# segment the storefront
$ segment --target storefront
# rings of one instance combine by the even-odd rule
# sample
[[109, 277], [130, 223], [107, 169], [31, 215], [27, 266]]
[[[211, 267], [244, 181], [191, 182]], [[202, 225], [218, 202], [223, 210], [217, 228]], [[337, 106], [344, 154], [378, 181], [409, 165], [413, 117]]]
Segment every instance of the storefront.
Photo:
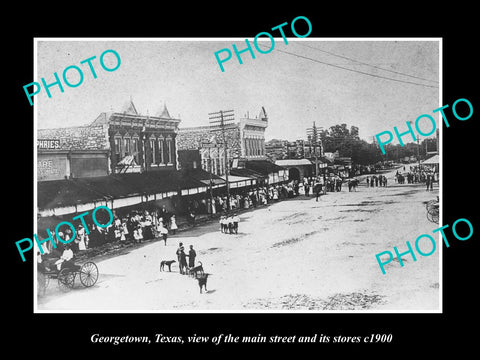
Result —
[[283, 175], [290, 181], [294, 180], [301, 181], [304, 179], [302, 178], [308, 177], [315, 176], [314, 165], [310, 160], [306, 159], [285, 159], [283, 160], [278, 160], [274, 163], [281, 168], [285, 169], [287, 176]]

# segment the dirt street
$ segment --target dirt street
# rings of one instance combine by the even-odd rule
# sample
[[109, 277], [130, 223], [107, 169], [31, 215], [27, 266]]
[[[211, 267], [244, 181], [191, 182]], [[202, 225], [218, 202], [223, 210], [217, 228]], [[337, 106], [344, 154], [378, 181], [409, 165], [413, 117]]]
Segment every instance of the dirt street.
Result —
[[[345, 185], [340, 192], [328, 193], [317, 202], [314, 197], [300, 196], [241, 214], [238, 235], [221, 234], [218, 222], [205, 224], [168, 238], [167, 246], [160, 240], [134, 248], [115, 257], [94, 259], [101, 275], [93, 288], [83, 288], [78, 281], [74, 289], [66, 293], [59, 292], [56, 281], [51, 281], [44, 296], [38, 298], [38, 311], [91, 311], [108, 312], [131, 311], [250, 311], [341, 311], [356, 310], [379, 311], [440, 311], [440, 277], [439, 262], [441, 245], [436, 234], [437, 250], [429, 258], [418, 255], [415, 263], [410, 255], [404, 256], [404, 268], [396, 260], [385, 266], [386, 274], [382, 274], [375, 257], [377, 253], [388, 250], [392, 252], [395, 245], [402, 252], [407, 251], [406, 240], [414, 246], [415, 239], [422, 234], [431, 234], [437, 225], [427, 221], [425, 203], [438, 195], [437, 183], [434, 191], [426, 192], [424, 184], [396, 184], [391, 171], [388, 176], [388, 187], [366, 188], [364, 180], [356, 192], [349, 192]], [[210, 273], [207, 286], [208, 292], [200, 294], [196, 280], [179, 274], [177, 262], [173, 265], [172, 272], [159, 272], [159, 261], [174, 259], [179, 242], [183, 242], [187, 253], [189, 245], [193, 245], [206, 272]], [[431, 249], [430, 245], [423, 243], [424, 252]]]

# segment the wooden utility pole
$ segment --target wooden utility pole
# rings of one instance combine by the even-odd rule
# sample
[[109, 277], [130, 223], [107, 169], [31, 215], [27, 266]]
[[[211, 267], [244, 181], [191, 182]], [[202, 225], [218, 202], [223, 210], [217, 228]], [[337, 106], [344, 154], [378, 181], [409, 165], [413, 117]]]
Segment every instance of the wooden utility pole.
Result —
[[418, 165], [418, 171], [420, 171], [420, 155], [419, 153], [420, 149], [420, 145], [419, 141], [420, 139], [421, 138], [417, 137], [417, 149]]
[[213, 170], [211, 154], [211, 150], [212, 146], [210, 143], [202, 143], [202, 147], [207, 147], [208, 149], [208, 158], [207, 165], [209, 173], [209, 183], [210, 203], [210, 216], [214, 215], [213, 214], [214, 201], [213, 196], [213, 180], [212, 176]]
[[230, 124], [234, 121], [234, 117], [233, 110], [228, 110], [224, 111], [220, 110], [219, 112], [209, 113], [210, 125], [220, 125], [221, 130], [224, 149], [225, 174], [227, 193], [227, 211], [231, 210], [230, 203], [230, 194], [229, 175], [228, 150], [228, 146], [225, 135], [225, 126], [227, 123]]
[[320, 150], [321, 148], [321, 141], [319, 138], [319, 131], [323, 130], [323, 127], [316, 127], [316, 125], [314, 121], [313, 124], [312, 128], [307, 128], [307, 138], [309, 138], [310, 144], [313, 144], [315, 163], [315, 176], [318, 176], [318, 160], [317, 149], [320, 145]]

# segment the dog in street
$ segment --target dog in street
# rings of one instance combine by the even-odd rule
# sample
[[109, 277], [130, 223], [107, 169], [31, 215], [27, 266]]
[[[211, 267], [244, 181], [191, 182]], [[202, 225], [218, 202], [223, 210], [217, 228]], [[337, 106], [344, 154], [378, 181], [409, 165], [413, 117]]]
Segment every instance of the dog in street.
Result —
[[202, 294], [202, 288], [205, 288], [205, 291], [208, 292], [207, 287], [207, 280], [209, 275], [212, 275], [207, 273], [203, 273], [197, 276], [196, 277], [200, 290], [200, 294]]
[[204, 274], [203, 266], [201, 262], [200, 261], [198, 262], [200, 265], [193, 267], [188, 269], [189, 273], [189, 275], [193, 277], [197, 277], [198, 274]]
[[163, 260], [162, 262], [161, 260], [160, 267], [160, 271], [164, 271], [164, 269], [165, 265], [169, 267], [168, 268], [169, 272], [171, 272], [171, 265], [176, 262], [175, 260], [171, 260], [167, 261], [168, 260]]

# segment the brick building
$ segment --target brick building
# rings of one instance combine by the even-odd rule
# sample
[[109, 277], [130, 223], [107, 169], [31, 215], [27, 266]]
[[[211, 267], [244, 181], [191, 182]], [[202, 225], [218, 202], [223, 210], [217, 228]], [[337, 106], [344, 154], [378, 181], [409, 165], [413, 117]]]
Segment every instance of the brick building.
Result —
[[107, 175], [109, 166], [109, 155], [108, 132], [107, 126], [101, 125], [96, 126], [82, 126], [76, 127], [38, 130], [37, 137], [37, 181], [41, 181], [58, 180], [68, 178], [91, 177]]
[[106, 125], [108, 129], [108, 141], [111, 152], [110, 159], [110, 172], [115, 173], [173, 170], [177, 169], [176, 139], [178, 127], [180, 120], [171, 117], [165, 104], [153, 116], [140, 114], [131, 99], [120, 112], [105, 112], [100, 114], [90, 126]]
[[222, 127], [218, 125], [212, 126], [204, 126], [184, 128], [179, 129], [178, 133], [177, 144], [179, 150], [198, 150], [200, 155], [201, 165], [204, 170], [211, 171], [215, 175], [225, 175], [225, 160], [223, 140], [224, 134], [227, 145], [227, 158], [230, 166], [239, 160], [266, 160], [265, 139], [265, 130], [268, 126], [268, 118], [265, 109], [262, 107], [258, 116], [251, 118], [248, 113], [237, 121], [225, 125], [222, 132]]
[[140, 114], [130, 99], [119, 112], [102, 112], [90, 125], [52, 129], [38, 129], [37, 134], [37, 205], [39, 217], [47, 219], [58, 219], [63, 216], [72, 216], [81, 212], [93, 209], [100, 204], [120, 212], [127, 212], [133, 209], [146, 209], [151, 210], [164, 206], [172, 213], [183, 215], [192, 201], [201, 202], [210, 196], [208, 191], [212, 178], [215, 192], [226, 186], [222, 179], [211, 175], [200, 168], [200, 158], [194, 154], [183, 154], [187, 160], [199, 165], [178, 170], [178, 153], [176, 143], [179, 120], [171, 117], [165, 105], [153, 116]]
[[299, 140], [291, 141], [274, 139], [267, 142], [266, 147], [266, 156], [272, 161], [282, 160], [287, 159], [295, 159], [312, 158], [319, 157], [323, 156], [323, 149], [321, 143], [316, 144], [308, 140]]
[[158, 171], [173, 170], [177, 169], [176, 134], [180, 120], [172, 118], [164, 104], [154, 116], [143, 115], [138, 112], [133, 101], [129, 100], [119, 112], [102, 112], [90, 125], [64, 128], [46, 129], [39, 129], [37, 133], [37, 181], [55, 180], [69, 178], [93, 177], [117, 173], [136, 173], [150, 171]]

